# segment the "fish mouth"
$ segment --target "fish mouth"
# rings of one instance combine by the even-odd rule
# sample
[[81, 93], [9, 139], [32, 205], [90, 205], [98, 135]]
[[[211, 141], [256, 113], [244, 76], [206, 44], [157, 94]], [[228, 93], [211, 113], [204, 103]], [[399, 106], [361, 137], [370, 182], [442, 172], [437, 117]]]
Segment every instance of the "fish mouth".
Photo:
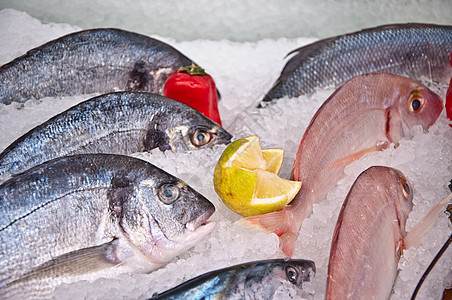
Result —
[[212, 131], [217, 137], [218, 143], [228, 144], [230, 143], [233, 136], [233, 135], [228, 132], [222, 127], [219, 125], [217, 125]]
[[191, 232], [197, 231], [199, 229], [203, 227], [211, 227], [212, 225], [212, 229], [215, 222], [211, 221], [207, 221], [210, 217], [215, 211], [215, 208], [212, 206], [207, 210], [199, 216], [193, 220], [190, 221], [185, 225], [187, 230]]

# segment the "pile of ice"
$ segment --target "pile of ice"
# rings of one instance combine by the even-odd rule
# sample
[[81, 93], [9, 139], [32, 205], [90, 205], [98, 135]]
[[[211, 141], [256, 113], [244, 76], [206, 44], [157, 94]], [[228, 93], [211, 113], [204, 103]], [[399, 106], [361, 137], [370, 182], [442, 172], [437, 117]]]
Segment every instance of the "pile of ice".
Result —
[[[239, 138], [258, 133], [263, 148], [280, 147], [287, 151], [281, 172], [282, 177], [289, 178], [294, 157], [304, 131], [316, 110], [333, 91], [323, 90], [310, 97], [301, 97], [297, 99], [282, 99], [275, 105], [265, 109], [254, 109], [255, 105], [275, 80], [284, 64], [283, 57], [291, 50], [315, 39], [309, 38], [267, 40], [245, 43], [200, 40], [179, 43], [165, 37], [165, 40], [206, 68], [215, 79], [222, 96], [219, 108], [224, 127]], [[62, 286], [56, 290], [56, 299], [85, 299], [114, 298], [133, 299], [150, 297], [154, 293], [163, 291], [184, 281], [208, 271], [248, 261], [282, 257], [276, 236], [246, 228], [236, 222], [241, 218], [224, 206], [214, 191], [212, 180], [214, 167], [225, 146], [218, 146], [213, 149], [185, 154], [155, 151], [134, 155], [149, 161], [182, 179], [212, 201], [217, 210], [211, 219], [217, 223], [213, 233], [197, 246], [174, 259], [167, 265], [149, 274], [124, 274], [114, 279], [100, 279], [93, 282], [84, 281]], [[346, 175], [322, 203], [315, 205], [313, 214], [304, 221], [297, 241], [294, 257], [313, 260], [317, 267], [317, 274], [312, 283], [304, 286], [311, 299], [324, 299], [328, 259], [333, 231], [340, 208], [352, 183], [361, 172], [372, 165], [387, 165], [401, 170], [411, 182], [415, 190], [414, 207], [407, 224], [408, 231], [436, 203], [448, 194], [447, 182], [451, 179], [452, 163], [452, 131], [443, 112], [439, 120], [427, 133], [415, 132], [413, 139], [401, 141], [399, 147], [369, 154], [349, 166], [346, 170]], [[0, 65], [48, 39], [78, 29], [64, 24], [43, 25], [26, 15], [10, 10], [0, 12], [0, 37], [3, 42], [0, 51]], [[419, 247], [406, 250], [399, 263], [400, 271], [395, 283], [392, 299], [408, 299], [426, 268], [451, 233], [451, 228], [446, 215], [441, 215]], [[87, 97], [69, 97], [64, 99], [45, 99], [39, 102], [29, 101], [19, 110], [13, 105], [0, 107], [0, 151], [25, 132], [56, 114], [81, 101]], [[452, 249], [448, 250], [425, 282], [418, 299], [440, 299], [443, 289], [452, 285]], [[447, 87], [440, 87], [442, 97]]]
[[336, 0], [262, 0], [258, 1], [236, 0], [221, 1], [199, 0], [114, 0], [104, 1], [82, 0], [40, 0], [39, 5], [34, 1], [1, 0], [0, 8], [12, 8], [23, 11], [45, 22], [54, 22], [69, 23], [83, 28], [102, 27], [117, 27], [149, 35], [155, 34], [174, 38], [179, 41], [201, 39], [218, 40], [225, 39], [235, 41], [256, 41], [266, 38], [276, 39], [281, 37], [294, 38], [302, 36], [327, 37], [368, 27], [391, 23], [421, 22], [443, 24], [452, 24], [452, 18], [450, 1], [438, 0], [382, 0], [378, 1]]

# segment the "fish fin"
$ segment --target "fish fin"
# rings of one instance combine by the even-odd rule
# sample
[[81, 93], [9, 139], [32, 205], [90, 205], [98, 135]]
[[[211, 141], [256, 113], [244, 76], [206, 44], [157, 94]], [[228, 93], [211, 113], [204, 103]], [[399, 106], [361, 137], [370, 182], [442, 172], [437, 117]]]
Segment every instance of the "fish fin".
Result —
[[383, 142], [385, 143], [378, 144], [375, 146], [364, 149], [346, 156], [335, 161], [326, 166], [327, 169], [330, 169], [335, 168], [341, 166], [347, 165], [360, 158], [366, 154], [369, 153], [382, 150], [388, 147], [389, 143], [387, 142]]
[[291, 257], [294, 251], [296, 238], [299, 228], [296, 228], [297, 224], [294, 220], [292, 211], [286, 208], [273, 212], [261, 215], [253, 216], [244, 218], [240, 222], [248, 227], [252, 227], [261, 229], [267, 232], [272, 232], [279, 236], [279, 245], [282, 251], [287, 257]]
[[429, 211], [408, 233], [404, 239], [404, 248], [407, 249], [413, 246], [418, 246], [421, 242], [424, 235], [431, 227], [440, 213], [442, 212], [447, 203], [449, 203], [452, 199], [452, 192], [448, 196], [439, 202], [429, 210]]
[[113, 241], [97, 246], [85, 248], [66, 253], [56, 257], [27, 272], [18, 279], [10, 283], [10, 285], [25, 281], [69, 275], [73, 276], [80, 275], [90, 272], [96, 271], [111, 267], [121, 262], [116, 258], [115, 241]]

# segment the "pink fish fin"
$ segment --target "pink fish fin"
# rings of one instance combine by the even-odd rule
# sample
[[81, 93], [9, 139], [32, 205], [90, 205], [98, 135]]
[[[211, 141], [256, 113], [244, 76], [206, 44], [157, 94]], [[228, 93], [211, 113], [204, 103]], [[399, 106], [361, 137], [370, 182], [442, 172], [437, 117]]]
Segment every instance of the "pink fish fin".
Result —
[[388, 142], [384, 142], [376, 145], [351, 154], [337, 160], [333, 162], [326, 166], [326, 169], [330, 169], [335, 168], [340, 166], [344, 166], [350, 164], [354, 161], [360, 158], [366, 154], [371, 152], [378, 151], [382, 150], [388, 147], [389, 143]]
[[240, 222], [245, 225], [251, 227], [256, 227], [265, 231], [274, 233], [279, 236], [280, 247], [286, 256], [291, 257], [294, 251], [295, 246], [295, 242], [299, 229], [299, 225], [294, 219], [292, 211], [286, 207], [286, 208], [273, 212], [261, 215], [253, 216], [244, 218]]
[[418, 246], [422, 241], [424, 235], [431, 227], [445, 207], [452, 199], [452, 192], [447, 197], [442, 200], [432, 207], [428, 213], [411, 229], [404, 239], [404, 248], [407, 249], [413, 246]]

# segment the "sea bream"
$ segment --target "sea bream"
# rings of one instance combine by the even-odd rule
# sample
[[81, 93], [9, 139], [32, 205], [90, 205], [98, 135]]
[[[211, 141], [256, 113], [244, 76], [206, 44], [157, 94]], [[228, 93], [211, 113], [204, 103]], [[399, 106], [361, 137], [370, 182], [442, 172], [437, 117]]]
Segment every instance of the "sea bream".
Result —
[[190, 65], [192, 61], [171, 46], [161, 41], [139, 34], [118, 29], [108, 28], [100, 28], [81, 31], [69, 34], [46, 43], [29, 51], [25, 54], [0, 67], [0, 103], [7, 104], [14, 102], [24, 102], [32, 98], [55, 97], [96, 93], [100, 94], [117, 91], [136, 91], [162, 94], [164, 83], [169, 75], [180, 67]]
[[47, 162], [14, 177], [0, 186], [0, 298], [39, 299], [47, 298], [58, 284], [81, 279], [93, 280], [99, 277], [110, 277], [122, 272], [149, 272], [161, 266], [182, 252], [194, 246], [212, 231], [215, 223], [206, 221], [214, 212], [215, 208], [209, 201], [182, 181], [149, 163], [139, 159], [126, 156], [103, 154], [88, 154], [60, 158]]
[[398, 170], [382, 166], [373, 166], [361, 173], [353, 184], [340, 211], [336, 225], [331, 246], [328, 269], [326, 299], [389, 299], [397, 272], [398, 262], [404, 250], [416, 244], [412, 242], [420, 238], [435, 220], [438, 212], [443, 210], [447, 203], [451, 198], [451, 194], [432, 208], [428, 214], [407, 234], [406, 229], [406, 222], [413, 206], [413, 189], [405, 176]]
[[346, 81], [356, 76], [368, 73], [391, 73], [408, 77], [418, 81], [438, 82], [446, 84], [451, 77], [452, 72], [448, 65], [452, 43], [452, 26], [445, 26], [430, 24], [422, 24], [411, 23], [386, 25], [321, 40], [309, 45], [294, 50], [288, 54], [297, 53], [286, 64], [280, 76], [271, 89], [265, 96], [261, 104], [283, 97], [297, 97], [301, 95], [314, 93], [318, 89], [328, 87], [338, 87]]
[[3, 151], [0, 155], [0, 176], [4, 174], [14, 174], [54, 158], [73, 154], [92, 153], [129, 154], [146, 151], [156, 148], [161, 150], [186, 151], [209, 147], [217, 144], [228, 143], [232, 137], [229, 133], [217, 124], [205, 117], [198, 111], [183, 103], [156, 94], [127, 92], [117, 92], [99, 96], [83, 102], [59, 114], [20, 137]]
[[246, 218], [246, 222], [257, 225], [277, 234], [280, 238], [280, 245], [284, 253], [290, 257], [294, 250], [296, 237], [304, 219], [310, 215], [313, 204], [318, 203], [323, 200], [344, 174], [345, 167], [368, 152], [385, 149], [393, 143], [396, 147], [399, 139], [411, 137], [411, 129], [416, 126], [422, 126], [423, 130], [427, 130], [438, 118], [443, 108], [442, 99], [436, 94], [423, 85], [408, 78], [391, 74], [376, 73], [358, 76], [348, 81], [338, 89], [326, 100], [313, 117], [305, 132], [298, 149], [294, 163], [292, 175], [292, 180], [302, 181], [301, 189], [289, 205], [283, 209], [269, 214]]
[[155, 300], [182, 300], [189, 299], [193, 300], [212, 299], [222, 300], [237, 299], [259, 299], [263, 300], [278, 299], [276, 293], [279, 288], [289, 286], [295, 290], [295, 293], [302, 293], [303, 283], [311, 281], [315, 274], [316, 270], [314, 261], [299, 259], [288, 260], [280, 259], [249, 262], [213, 271], [204, 274], [187, 281], [175, 287], [160, 294], [155, 295], [150, 299]]

